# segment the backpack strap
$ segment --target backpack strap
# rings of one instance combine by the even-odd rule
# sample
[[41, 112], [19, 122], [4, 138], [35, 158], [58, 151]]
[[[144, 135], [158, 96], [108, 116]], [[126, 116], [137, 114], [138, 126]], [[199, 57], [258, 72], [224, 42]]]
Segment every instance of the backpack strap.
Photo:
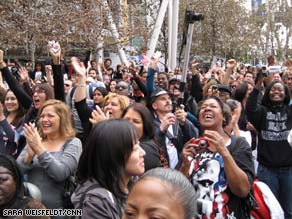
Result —
[[[98, 188], [102, 188], [99, 184], [95, 184], [90, 186], [84, 191], [83, 192], [83, 193], [80, 199], [80, 204], [79, 208], [83, 208], [83, 204], [87, 193], [92, 190]], [[118, 203], [118, 200], [116, 198], [110, 191], [106, 190], [108, 193], [110, 197], [115, 203], [119, 213], [120, 217], [122, 216], [122, 212], [120, 207]], [[81, 219], [81, 217], [79, 218]]]
[[81, 206], [79, 207], [83, 207], [83, 203], [85, 199], [85, 197], [87, 193], [88, 192], [92, 190], [97, 188], [101, 188], [102, 187], [98, 184], [94, 184], [94, 185], [89, 186], [83, 193], [80, 200]]

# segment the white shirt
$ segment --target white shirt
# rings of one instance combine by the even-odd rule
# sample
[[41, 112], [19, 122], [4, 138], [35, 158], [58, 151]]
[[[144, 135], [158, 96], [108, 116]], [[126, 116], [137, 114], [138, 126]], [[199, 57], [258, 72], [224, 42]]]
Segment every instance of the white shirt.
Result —
[[[170, 168], [175, 168], [178, 162], [178, 157], [177, 150], [174, 144], [166, 137], [166, 143], [167, 151], [169, 158], [169, 164]], [[169, 126], [168, 130], [167, 131], [172, 134], [173, 134], [173, 126]]]

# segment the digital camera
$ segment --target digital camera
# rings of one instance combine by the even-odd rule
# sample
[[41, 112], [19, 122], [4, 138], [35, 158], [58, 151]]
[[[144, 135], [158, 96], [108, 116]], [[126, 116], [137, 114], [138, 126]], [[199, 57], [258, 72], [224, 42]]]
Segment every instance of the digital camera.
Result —
[[206, 137], [201, 137], [196, 139], [195, 139], [190, 142], [193, 144], [197, 144], [198, 146], [199, 147], [195, 147], [195, 149], [196, 151], [204, 149], [208, 147], [209, 147], [209, 143], [208, 142], [205, 138]]

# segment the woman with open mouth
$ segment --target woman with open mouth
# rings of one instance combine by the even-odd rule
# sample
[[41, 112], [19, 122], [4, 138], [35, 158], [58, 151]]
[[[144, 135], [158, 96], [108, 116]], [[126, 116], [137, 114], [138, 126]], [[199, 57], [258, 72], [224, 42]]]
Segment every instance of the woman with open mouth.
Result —
[[231, 217], [244, 219], [247, 218], [246, 213], [241, 203], [242, 199], [248, 197], [254, 177], [254, 166], [250, 147], [247, 141], [243, 138], [230, 135], [224, 131], [224, 127], [229, 123], [230, 117], [226, 115], [223, 102], [216, 96], [211, 96], [203, 101], [200, 105], [198, 115], [203, 138], [190, 140], [183, 149], [183, 162], [180, 170], [189, 178], [195, 189], [199, 193], [198, 204], [198, 210], [199, 218], [219, 218], [226, 219]]
[[117, 119], [121, 118], [123, 110], [131, 103], [128, 97], [114, 93], [110, 93], [104, 97], [102, 104], [95, 104], [95, 109], [91, 109], [86, 102], [86, 69], [83, 63], [76, 57], [72, 57], [71, 62], [73, 66], [77, 76], [77, 85], [74, 96], [75, 106], [83, 126], [85, 135], [83, 139], [86, 139], [93, 125], [94, 125], [101, 121], [108, 119]]
[[[61, 64], [60, 62], [61, 48], [58, 42], [57, 44], [58, 50], [53, 50], [49, 47], [49, 52], [51, 56], [52, 60], [52, 66], [54, 78], [54, 88], [48, 83], [41, 83], [35, 84], [32, 89], [31, 86], [29, 76], [27, 69], [21, 67], [18, 71], [19, 79], [17, 80], [13, 75], [7, 66], [3, 59], [3, 52], [4, 51], [0, 50], [0, 69], [5, 80], [16, 97], [18, 101], [27, 112], [24, 119], [24, 123], [33, 122], [38, 123], [36, 122], [38, 111], [42, 105], [45, 101], [53, 98], [64, 101], [64, 82], [63, 75], [61, 72]], [[21, 149], [25, 147], [26, 141], [24, 137], [20, 136], [18, 143], [18, 148]]]

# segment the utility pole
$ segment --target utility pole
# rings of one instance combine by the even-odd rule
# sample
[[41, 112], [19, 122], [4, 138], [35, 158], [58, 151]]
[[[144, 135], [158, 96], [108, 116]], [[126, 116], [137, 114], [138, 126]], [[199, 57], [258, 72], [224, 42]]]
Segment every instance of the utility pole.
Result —
[[150, 58], [153, 54], [157, 45], [158, 40], [162, 25], [166, 12], [168, 6], [168, 65], [172, 71], [173, 70], [174, 70], [176, 66], [177, 58], [177, 44], [178, 24], [179, 4], [179, 0], [163, 0], [161, 4], [155, 25], [153, 31], [152, 36], [149, 42], [148, 50], [146, 55]]
[[151, 57], [154, 53], [158, 40], [162, 25], [165, 15], [167, 8], [168, 5], [170, 0], [163, 0], [161, 4], [157, 18], [153, 31], [152, 36], [150, 40], [147, 53], [146, 52], [147, 57]]
[[172, 23], [168, 23], [169, 27], [172, 26], [172, 36], [168, 43], [171, 45], [171, 54], [170, 67], [173, 71], [176, 68], [177, 64], [177, 44], [178, 26], [179, 6], [179, 0], [172, 0], [173, 5], [172, 10], [173, 8], [173, 18]]
[[173, 31], [172, 29], [173, 25], [169, 25], [173, 23], [173, 6], [172, 1], [174, 0], [170, 0], [169, 4], [168, 5], [168, 25], [169, 23], [168, 28], [168, 61], [167, 63], [171, 70], [175, 70], [171, 67], [172, 53], [172, 46], [170, 42], [172, 42], [172, 31]]

